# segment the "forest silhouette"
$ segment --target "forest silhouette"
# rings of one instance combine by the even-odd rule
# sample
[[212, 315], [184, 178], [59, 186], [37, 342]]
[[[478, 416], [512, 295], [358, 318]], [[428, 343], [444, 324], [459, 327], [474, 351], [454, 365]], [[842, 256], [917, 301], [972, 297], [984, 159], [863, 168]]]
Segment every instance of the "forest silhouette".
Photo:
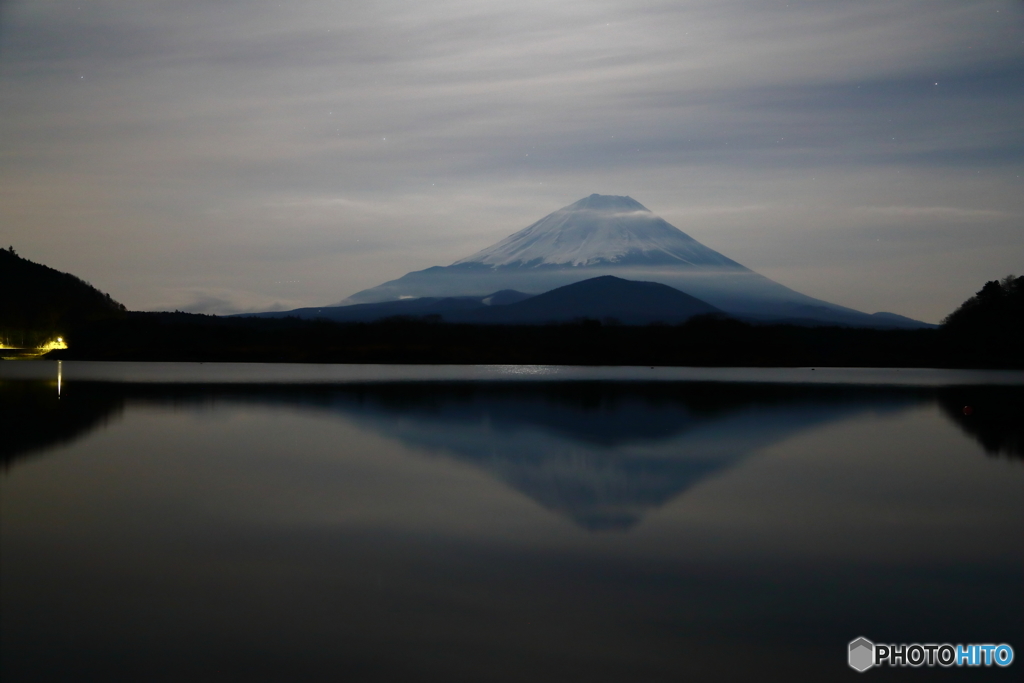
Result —
[[1024, 368], [1024, 277], [1011, 276], [990, 282], [946, 318], [939, 329], [875, 329], [834, 326], [750, 323], [718, 314], [697, 316], [678, 324], [623, 325], [616, 320], [579, 319], [560, 324], [502, 325], [449, 323], [439, 315], [394, 317], [370, 323], [347, 323], [289, 318], [224, 317], [180, 312], [128, 312], [124, 306], [77, 277], [18, 257], [13, 248], [0, 251], [0, 285], [7, 294], [0, 305], [0, 334], [8, 346], [39, 344], [59, 334], [67, 341], [68, 348], [49, 352], [45, 358], [95, 360], [362, 363], [641, 365], [682, 366], [770, 366]]

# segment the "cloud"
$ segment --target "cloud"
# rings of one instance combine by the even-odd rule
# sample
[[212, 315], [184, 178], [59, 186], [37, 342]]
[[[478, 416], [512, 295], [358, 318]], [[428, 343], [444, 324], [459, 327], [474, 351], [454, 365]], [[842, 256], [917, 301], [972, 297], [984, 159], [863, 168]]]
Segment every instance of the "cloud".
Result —
[[169, 290], [162, 292], [161, 303], [147, 309], [153, 311], [179, 311], [210, 315], [229, 315], [260, 312], [289, 310], [300, 307], [302, 304], [293, 300], [289, 301], [274, 300], [258, 293], [223, 289], [218, 288], [211, 291], [193, 289]]
[[924, 218], [953, 221], [996, 220], [1014, 217], [1012, 213], [1006, 211], [987, 209], [964, 208], [945, 206], [869, 206], [865, 207], [857, 207], [857, 210], [865, 214], [898, 218]]
[[209, 314], [227, 314], [240, 312], [239, 307], [233, 302], [228, 299], [203, 292], [198, 292], [193, 295], [192, 301], [174, 309], [192, 313]]
[[[112, 295], [141, 308], [188, 302], [205, 311], [250, 304], [216, 292], [242, 292], [253, 301], [321, 305], [415, 269], [453, 262], [592, 192], [630, 195], [697, 236], [743, 247], [769, 227], [783, 231], [781, 207], [806, 207], [805, 224], [826, 234], [855, 205], [864, 221], [986, 221], [1011, 236], [1024, 209], [1019, 177], [1024, 175], [1024, 65], [1019, 38], [1024, 6], [1007, 0], [890, 0], [886, 2], [715, 0], [470, 1], [338, 3], [325, 0], [141, 3], [97, 0], [72, 7], [57, 3], [5, 2], [0, 25], [0, 84], [6, 96], [0, 128], [0, 223], [18, 248], [88, 277], [109, 273]], [[728, 253], [742, 262], [771, 261], [785, 240], [766, 240], [754, 256]], [[187, 288], [212, 293], [215, 301], [164, 296]], [[1006, 257], [1024, 259], [1024, 246]], [[286, 291], [280, 281], [302, 280]]]

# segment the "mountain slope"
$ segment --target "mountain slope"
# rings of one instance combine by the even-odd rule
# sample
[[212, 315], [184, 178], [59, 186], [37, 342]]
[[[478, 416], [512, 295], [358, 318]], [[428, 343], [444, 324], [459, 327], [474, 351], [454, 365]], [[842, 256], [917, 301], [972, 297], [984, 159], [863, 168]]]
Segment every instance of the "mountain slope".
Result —
[[719, 309], [691, 296], [670, 287], [656, 283], [627, 281], [613, 276], [603, 276], [561, 287], [514, 304], [479, 309], [459, 316], [452, 316], [453, 320], [510, 324], [535, 324], [549, 322], [563, 322], [581, 318], [602, 320], [612, 318], [626, 324], [646, 324], [657, 321], [668, 323], [682, 322], [695, 315], [721, 313]]
[[411, 272], [402, 277], [352, 295], [340, 303], [344, 305], [389, 301], [412, 297], [482, 296], [503, 288], [537, 294], [580, 281], [606, 275], [637, 281], [655, 282], [675, 288], [735, 316], [757, 321], [891, 328], [932, 327], [927, 324], [893, 315], [874, 316], [798, 293], [751, 270], [700, 243], [658, 217], [630, 197], [591, 195], [548, 216], [486, 249], [446, 266]]
[[494, 267], [586, 266], [605, 265], [676, 265], [747, 269], [700, 243], [655, 215], [637, 201], [625, 196], [604, 196], [594, 194], [551, 214], [500, 242], [469, 257], [455, 262], [454, 266], [477, 264]]
[[484, 297], [427, 297], [343, 306], [313, 307], [253, 314], [240, 314], [227, 317], [242, 317], [323, 319], [339, 322], [370, 322], [397, 316], [420, 317], [440, 315], [447, 319], [452, 319], [453, 314], [472, 312], [492, 306], [500, 306], [521, 301], [531, 296], [511, 290], [504, 290]]
[[120, 315], [125, 307], [94, 287], [75, 276], [20, 257], [11, 249], [0, 249], [0, 322], [0, 342], [12, 346], [36, 346], [66, 331], [66, 327], [75, 323]]
[[487, 324], [539, 324], [555, 322], [567, 322], [583, 318], [601, 320], [614, 319], [625, 324], [648, 324], [653, 322], [680, 323], [696, 315], [722, 313], [720, 309], [668, 286], [656, 283], [627, 281], [613, 276], [601, 276], [561, 287], [533, 297], [518, 292], [505, 290], [486, 297], [427, 297], [386, 302], [335, 307], [309, 308], [258, 314], [254, 317], [275, 318], [296, 317], [308, 319], [325, 319], [337, 322], [369, 322], [397, 316], [421, 317], [438, 316], [447, 322]]

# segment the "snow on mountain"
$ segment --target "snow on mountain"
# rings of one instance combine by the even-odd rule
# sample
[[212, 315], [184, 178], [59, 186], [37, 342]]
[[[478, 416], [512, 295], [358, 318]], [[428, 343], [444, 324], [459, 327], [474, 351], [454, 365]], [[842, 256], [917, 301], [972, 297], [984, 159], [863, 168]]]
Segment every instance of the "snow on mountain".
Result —
[[926, 324], [893, 316], [873, 316], [802, 294], [755, 272], [698, 242], [662, 219], [631, 197], [594, 194], [552, 213], [524, 229], [479, 252], [445, 267], [437, 266], [414, 272], [355, 294], [336, 305], [344, 306], [394, 301], [412, 297], [485, 297], [504, 288], [535, 295], [566, 285], [606, 275], [628, 280], [663, 283], [728, 313], [745, 319], [803, 324], [833, 324], [872, 327], [920, 327]]
[[640, 203], [628, 196], [608, 196], [593, 194], [573, 204], [558, 210], [496, 244], [468, 257], [455, 262], [453, 266], [476, 264], [494, 267], [511, 267], [623, 265], [669, 265], [744, 268], [737, 263], [700, 243], [654, 214]]

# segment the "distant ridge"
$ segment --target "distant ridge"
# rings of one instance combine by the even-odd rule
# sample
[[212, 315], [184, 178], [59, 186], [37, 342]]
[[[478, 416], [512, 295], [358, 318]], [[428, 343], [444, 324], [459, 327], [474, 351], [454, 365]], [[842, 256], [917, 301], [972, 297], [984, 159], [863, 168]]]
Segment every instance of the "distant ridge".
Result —
[[474, 311], [491, 306], [501, 306], [521, 301], [531, 297], [526, 294], [512, 290], [503, 290], [483, 297], [425, 297], [373, 303], [342, 306], [309, 307], [290, 310], [251, 314], [238, 314], [228, 317], [243, 317], [323, 319], [338, 322], [371, 322], [391, 317], [421, 317], [439, 315], [449, 320], [455, 315]]
[[635, 282], [612, 276], [601, 276], [561, 287], [533, 297], [518, 292], [506, 290], [486, 297], [426, 298], [347, 306], [297, 309], [290, 311], [256, 314], [260, 317], [278, 318], [295, 317], [314, 319], [319, 318], [340, 322], [368, 322], [399, 316], [423, 318], [433, 316], [448, 322], [487, 324], [538, 324], [568, 322], [581, 319], [619, 322], [624, 324], [675, 323], [683, 322], [696, 315], [723, 314], [720, 309], [666, 285], [650, 282]]
[[626, 324], [648, 324], [654, 322], [677, 323], [687, 320], [695, 315], [722, 313], [719, 309], [680, 291], [659, 283], [630, 281], [612, 276], [601, 276], [561, 287], [514, 304], [478, 310], [464, 316], [475, 322], [492, 322], [510, 324], [521, 324], [570, 321], [576, 319], [614, 320]]

